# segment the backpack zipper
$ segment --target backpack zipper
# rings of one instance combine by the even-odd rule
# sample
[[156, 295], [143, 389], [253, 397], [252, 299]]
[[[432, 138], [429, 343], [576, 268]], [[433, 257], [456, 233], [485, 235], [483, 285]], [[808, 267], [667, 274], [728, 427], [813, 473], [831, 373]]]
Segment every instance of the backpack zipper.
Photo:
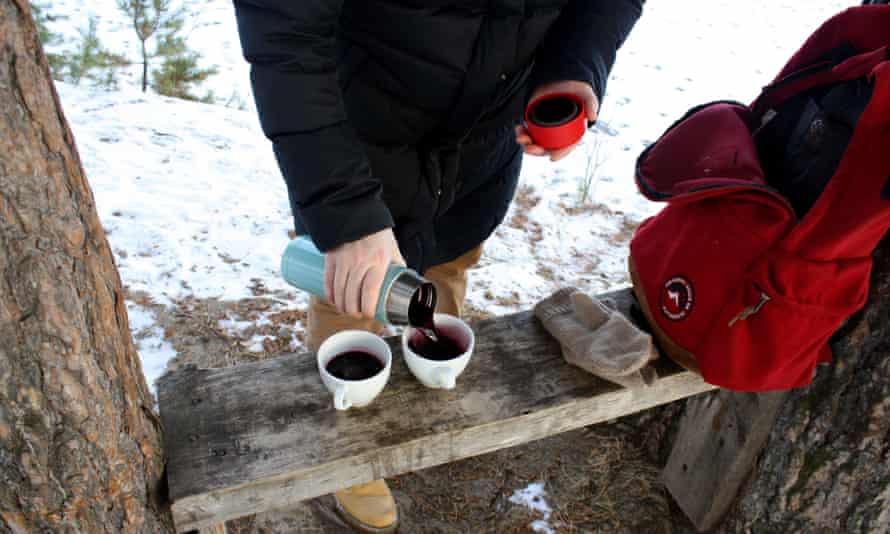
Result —
[[728, 327], [732, 327], [738, 320], [744, 320], [760, 311], [766, 303], [772, 300], [768, 294], [761, 290], [761, 294], [760, 301], [755, 305], [747, 307], [729, 321]]

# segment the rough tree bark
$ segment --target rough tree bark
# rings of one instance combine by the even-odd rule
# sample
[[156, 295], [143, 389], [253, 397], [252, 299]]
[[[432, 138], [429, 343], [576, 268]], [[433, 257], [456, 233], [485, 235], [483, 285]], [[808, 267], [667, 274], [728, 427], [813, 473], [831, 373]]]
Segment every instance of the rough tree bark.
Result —
[[727, 532], [890, 532], [890, 237], [890, 233], [876, 251], [869, 304], [835, 336], [832, 345], [835, 355], [835, 363], [820, 367], [812, 386], [791, 393], [782, 409], [759, 462], [731, 512], [720, 528]]
[[172, 530], [169, 515], [162, 504], [160, 485], [163, 463], [159, 424], [130, 334], [120, 279], [75, 148], [73, 138], [62, 112], [30, 13], [28, 0], [0, 0], [0, 532], [162, 532]]

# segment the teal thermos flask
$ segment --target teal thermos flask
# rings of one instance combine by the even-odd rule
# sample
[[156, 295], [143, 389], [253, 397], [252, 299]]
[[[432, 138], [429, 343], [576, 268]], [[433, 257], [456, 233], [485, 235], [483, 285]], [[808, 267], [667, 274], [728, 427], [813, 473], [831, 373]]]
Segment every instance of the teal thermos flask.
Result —
[[[391, 265], [384, 278], [379, 297], [375, 317], [381, 322], [394, 325], [410, 325], [418, 327], [426, 327], [431, 323], [436, 303], [436, 291], [434, 285], [414, 271], [403, 266]], [[324, 299], [325, 295], [324, 278], [324, 254], [320, 252], [308, 236], [301, 236], [288, 242], [281, 261], [281, 270], [283, 278], [291, 285]]]

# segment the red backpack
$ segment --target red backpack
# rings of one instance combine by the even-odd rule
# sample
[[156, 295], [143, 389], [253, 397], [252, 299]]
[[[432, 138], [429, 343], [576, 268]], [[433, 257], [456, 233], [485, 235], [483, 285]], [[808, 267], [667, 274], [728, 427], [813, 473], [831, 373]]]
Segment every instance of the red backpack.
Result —
[[862, 6], [838, 14], [816, 31], [752, 105], [721, 101], [692, 109], [640, 155], [635, 176], [640, 191], [651, 200], [667, 201], [666, 208], [640, 225], [630, 245], [630, 269], [636, 295], [663, 351], [684, 366], [699, 372], [707, 382], [733, 390], [760, 391], [801, 387], [812, 381], [816, 363], [830, 361], [829, 337], [867, 301], [872, 251], [890, 227], [890, 6]]

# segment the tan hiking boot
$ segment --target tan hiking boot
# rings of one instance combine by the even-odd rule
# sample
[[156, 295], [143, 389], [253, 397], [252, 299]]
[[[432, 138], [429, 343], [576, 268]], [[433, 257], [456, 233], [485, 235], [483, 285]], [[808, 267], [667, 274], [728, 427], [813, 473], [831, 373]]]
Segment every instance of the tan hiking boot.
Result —
[[340, 490], [334, 493], [338, 511], [344, 519], [354, 527], [360, 530], [373, 533], [390, 533], [396, 531], [398, 519], [397, 507], [393, 496], [384, 480], [376, 480], [371, 482], [354, 486]]

